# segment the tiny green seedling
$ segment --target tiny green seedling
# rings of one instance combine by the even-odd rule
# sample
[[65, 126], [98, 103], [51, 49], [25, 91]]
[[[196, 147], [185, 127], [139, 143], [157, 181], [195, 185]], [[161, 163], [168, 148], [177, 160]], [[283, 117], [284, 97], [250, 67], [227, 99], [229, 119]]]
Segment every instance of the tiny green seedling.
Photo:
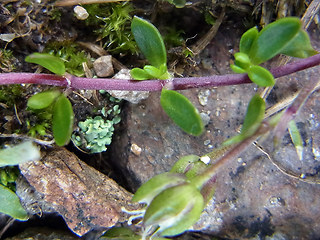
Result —
[[160, 79], [164, 80], [172, 78], [167, 69], [167, 58], [165, 46], [161, 35], [155, 26], [149, 22], [141, 18], [135, 16], [132, 21], [131, 27], [134, 37], [139, 48], [151, 65], [146, 65], [143, 69], [137, 68], [132, 69], [130, 73], [135, 80]]
[[[136, 80], [158, 79], [163, 80], [170, 79], [171, 76], [167, 69], [167, 58], [165, 46], [162, 38], [156, 27], [146, 20], [134, 16], [131, 27], [134, 36], [138, 46], [141, 51], [147, 59], [152, 65], [146, 65], [143, 69], [135, 68], [131, 70], [131, 76]], [[183, 95], [175, 91], [166, 89], [166, 86], [162, 89], [160, 102], [162, 107], [169, 117], [182, 129], [189, 134], [196, 136], [198, 136], [203, 132], [204, 128], [201, 118], [198, 111], [190, 101]]]
[[283, 54], [294, 57], [305, 58], [317, 54], [310, 44], [310, 40], [306, 32], [302, 29], [301, 22], [298, 18], [292, 17], [286, 17], [288, 18], [283, 18], [272, 23], [259, 32], [256, 27], [250, 29], [242, 35], [239, 46], [240, 52], [235, 54], [235, 63], [230, 66], [232, 70], [237, 73], [248, 73], [250, 80], [262, 87], [273, 86], [275, 82], [274, 78], [268, 70], [258, 65], [270, 59], [279, 54]]

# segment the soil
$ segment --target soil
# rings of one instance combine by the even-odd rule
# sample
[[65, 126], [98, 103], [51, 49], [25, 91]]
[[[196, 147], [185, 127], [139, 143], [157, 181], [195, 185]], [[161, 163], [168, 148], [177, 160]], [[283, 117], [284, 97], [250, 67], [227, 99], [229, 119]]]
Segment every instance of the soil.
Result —
[[[52, 155], [56, 160], [61, 156], [69, 156], [73, 161], [60, 171], [61, 159], [52, 161], [55, 170], [42, 168], [34, 175], [43, 174], [43, 180], [51, 172], [56, 171], [60, 178], [63, 174], [72, 182], [80, 181], [77, 187], [71, 185], [70, 188], [93, 188], [98, 185], [111, 194], [105, 203], [98, 191], [94, 194], [88, 190], [81, 190], [91, 197], [90, 201], [94, 204], [105, 204], [112, 209], [118, 209], [120, 204], [132, 209], [138, 208], [128, 203], [134, 191], [149, 178], [161, 172], [168, 171], [176, 159], [186, 154], [200, 154], [209, 149], [209, 145], [215, 147], [234, 132], [243, 119], [248, 99], [257, 89], [251, 86], [222, 88], [220, 92], [210, 88], [210, 94], [202, 90], [193, 90], [185, 93], [201, 110], [210, 116], [206, 134], [198, 140], [183, 133], [170, 122], [159, 108], [158, 93], [154, 93], [147, 99], [136, 105], [123, 100], [120, 104], [122, 121], [116, 127], [112, 143], [106, 152], [98, 154], [90, 154], [87, 149], [75, 147], [72, 142], [64, 149], [43, 147], [42, 151], [45, 156]], [[168, 41], [168, 67], [177, 76], [201, 76], [230, 73], [229, 65], [232, 54], [238, 50], [238, 42], [242, 33], [250, 27], [256, 25], [260, 26], [272, 21], [280, 14], [281, 6], [273, 1], [207, 1], [201, 0], [195, 1], [189, 6], [179, 9], [163, 1], [137, 1], [132, 1], [134, 8], [132, 13], [150, 20], [158, 27], [161, 32], [166, 32], [168, 26], [181, 31], [183, 40], [176, 45]], [[13, 57], [6, 61], [1, 55], [0, 72], [47, 72], [23, 61], [25, 57], [34, 52], [41, 52], [52, 42], [63, 44], [85, 42], [97, 47], [100, 51], [106, 40], [101, 38], [89, 27], [75, 17], [72, 6], [54, 7], [54, 1], [46, 0], [41, 1], [8, 0], [0, 2], [0, 35], [16, 32], [16, 38], [11, 41], [0, 40], [0, 48], [13, 51]], [[268, 194], [261, 194], [261, 199], [247, 198], [246, 191], [254, 191], [259, 188], [248, 182], [254, 172], [261, 169], [261, 176], [275, 167], [265, 168], [266, 160], [259, 162], [256, 157], [251, 163], [238, 161], [238, 166], [226, 166], [227, 177], [223, 175], [217, 182], [222, 185], [234, 181], [232, 188], [221, 188], [216, 191], [221, 195], [215, 199], [217, 208], [220, 212], [225, 214], [228, 221], [225, 227], [219, 226], [219, 219], [214, 215], [216, 227], [209, 227], [213, 218], [209, 218], [209, 224], [202, 223], [195, 226], [195, 230], [173, 239], [210, 239], [214, 236], [220, 239], [265, 239], [274, 235], [276, 239], [289, 239], [280, 234], [271, 219], [277, 213], [263, 214], [260, 206], [252, 209], [251, 214], [238, 211], [231, 213], [224, 209], [233, 204], [234, 209], [244, 207], [240, 203], [244, 201], [249, 205], [270, 197]], [[71, 223], [77, 217], [68, 215], [73, 211], [60, 208], [65, 205], [77, 207], [92, 214], [99, 215], [98, 210], [93, 207], [84, 208], [80, 203], [56, 202], [50, 199], [55, 191], [72, 192], [69, 188], [62, 189], [60, 182], [53, 179], [53, 190], [43, 196], [35, 195], [26, 195], [24, 201], [25, 207], [35, 201], [45, 214], [39, 217], [34, 210], [34, 215], [27, 223], [15, 222], [9, 227], [6, 215], [0, 215], [0, 229], [10, 227], [4, 232], [3, 239], [78, 239], [81, 235], [85, 239], [97, 239], [106, 227], [123, 224], [125, 217], [117, 215], [116, 210], [110, 218], [88, 223], [86, 227], [79, 229]], [[27, 99], [35, 93], [49, 89], [49, 86], [30, 85], [19, 88], [18, 94], [11, 94], [10, 101], [1, 100], [0, 111], [0, 134], [28, 134], [29, 128], [26, 121], [33, 125], [38, 121], [36, 116], [26, 108]], [[69, 93], [75, 111], [75, 126], [89, 116], [97, 116], [101, 107], [112, 108], [115, 104], [105, 94], [98, 91], [79, 91]], [[125, 68], [140, 67], [144, 62], [142, 56], [129, 52], [114, 53], [110, 53], [119, 64], [114, 66], [117, 72], [121, 66]], [[295, 74], [293, 81], [289, 84], [278, 85], [276, 90], [272, 91], [267, 103], [271, 105], [299, 88], [299, 83]], [[20, 182], [30, 182], [21, 192], [37, 192], [44, 193], [39, 179], [28, 177], [30, 166], [21, 166], [24, 177], [20, 177]], [[204, 18], [218, 18], [223, 10], [225, 14], [217, 34], [199, 47], [198, 42], [212, 27]], [[285, 15], [300, 16], [304, 13], [305, 7], [297, 3], [310, 1], [289, 1]], [[93, 74], [92, 61], [100, 56], [97, 52], [80, 45], [79, 49], [89, 55], [88, 69], [85, 74]], [[319, 176], [318, 157], [306, 163], [306, 172]], [[309, 30], [317, 50], [319, 48], [319, 30], [317, 24], [312, 24]], [[184, 57], [183, 52], [187, 46], [191, 48], [197, 46], [202, 50], [194, 57]], [[316, 97], [311, 99], [304, 116], [309, 116], [312, 109], [317, 109], [320, 105]], [[308, 139], [320, 140], [316, 135], [310, 135], [310, 127], [303, 131], [306, 144]], [[13, 144], [20, 141], [15, 138], [0, 138], [1, 144]], [[305, 117], [301, 121], [300, 129], [305, 128], [306, 122], [313, 119]], [[273, 184], [280, 176], [275, 174], [274, 180], [266, 179], [265, 184]], [[285, 180], [288, 185], [278, 185], [282, 188], [288, 188], [293, 191], [290, 180]], [[206, 97], [208, 102], [203, 104], [198, 100], [200, 95]], [[52, 140], [49, 129], [48, 134], [42, 137], [43, 140]], [[245, 191], [239, 190], [242, 184], [249, 184]], [[319, 188], [313, 189], [306, 187], [306, 191], [317, 192]], [[275, 197], [278, 204], [282, 204], [281, 200], [287, 198]], [[132, 151], [132, 144], [143, 150]], [[305, 215], [297, 210], [295, 218]], [[315, 143], [309, 143], [312, 149], [318, 149]], [[305, 239], [315, 239], [311, 232]], [[55, 232], [54, 237], [47, 234], [51, 231]], [[117, 193], [110, 193], [111, 189], [117, 189]], [[235, 112], [229, 116], [227, 109]], [[288, 153], [278, 153], [281, 158]], [[287, 168], [293, 167], [285, 160]], [[298, 199], [294, 204], [302, 206]], [[213, 121], [220, 122], [213, 127]], [[69, 175], [68, 169], [76, 175]], [[270, 187], [268, 193], [276, 190]], [[240, 199], [242, 194], [246, 200], [236, 200]], [[312, 129], [317, 130], [315, 122]], [[36, 163], [32, 169], [41, 165]], [[299, 189], [304, 187], [296, 183]], [[242, 168], [247, 165], [247, 172]], [[287, 135], [287, 143], [291, 141]], [[221, 101], [213, 102], [214, 98]], [[106, 186], [100, 182], [107, 182]], [[279, 220], [279, 225], [284, 223]]]

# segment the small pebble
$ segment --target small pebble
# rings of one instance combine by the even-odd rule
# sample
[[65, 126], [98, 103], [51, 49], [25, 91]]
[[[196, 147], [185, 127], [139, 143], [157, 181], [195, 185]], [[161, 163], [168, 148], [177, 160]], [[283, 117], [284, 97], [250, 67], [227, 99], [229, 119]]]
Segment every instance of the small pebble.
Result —
[[94, 61], [93, 66], [96, 73], [98, 77], [106, 77], [110, 76], [114, 74], [114, 71], [112, 61], [112, 56], [110, 55], [106, 55], [108, 56], [104, 56], [100, 57]]
[[85, 8], [84, 8], [80, 6], [75, 6], [73, 10], [77, 19], [79, 20], [83, 20], [87, 19], [89, 15]]
[[142, 152], [142, 148], [141, 148], [137, 145], [134, 143], [131, 145], [130, 151], [131, 149], [131, 153], [132, 151], [135, 155], [140, 156], [141, 152]]

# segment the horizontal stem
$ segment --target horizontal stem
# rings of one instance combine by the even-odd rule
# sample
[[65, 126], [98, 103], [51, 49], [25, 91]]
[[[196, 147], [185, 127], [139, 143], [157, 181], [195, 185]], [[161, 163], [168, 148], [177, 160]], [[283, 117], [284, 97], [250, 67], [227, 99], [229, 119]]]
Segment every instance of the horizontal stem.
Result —
[[[246, 74], [237, 74], [215, 75], [204, 77], [198, 77], [176, 78], [169, 80], [148, 80], [140, 81], [120, 79], [102, 78], [84, 78], [73, 76], [68, 74], [65, 76], [60, 76], [49, 74], [21, 73], [2, 73], [0, 76], [0, 85], [15, 84], [37, 84], [70, 87], [74, 89], [101, 90], [117, 90], [140, 91], [160, 91], [166, 84], [170, 85], [170, 89], [175, 90], [181, 90], [193, 88], [208, 87], [212, 87], [252, 83]], [[299, 60], [271, 70], [271, 72], [274, 76], [276, 78], [280, 77], [315, 66], [320, 64], [320, 54], [318, 54], [308, 58]]]

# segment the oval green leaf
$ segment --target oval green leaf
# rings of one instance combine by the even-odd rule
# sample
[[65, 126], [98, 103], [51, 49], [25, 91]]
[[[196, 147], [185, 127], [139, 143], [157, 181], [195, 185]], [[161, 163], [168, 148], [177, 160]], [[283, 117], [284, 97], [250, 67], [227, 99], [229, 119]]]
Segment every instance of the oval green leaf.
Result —
[[238, 52], [234, 54], [235, 60], [235, 65], [241, 68], [241, 69], [245, 69], [245, 70], [249, 68], [251, 66], [251, 62], [248, 55], [244, 53], [240, 52]]
[[292, 141], [295, 147], [297, 154], [299, 158], [299, 160], [303, 160], [303, 141], [299, 130], [294, 120], [291, 120], [288, 124], [288, 130]]
[[147, 80], [152, 78], [153, 77], [149, 75], [144, 69], [138, 68], [133, 68], [130, 72], [131, 77], [135, 80]]
[[255, 133], [255, 132], [260, 125], [263, 119], [264, 119], [265, 111], [265, 102], [263, 98], [262, 98], [257, 94], [252, 97], [252, 98], [249, 103], [244, 121], [241, 131], [241, 134], [245, 134], [247, 137], [250, 136]]
[[251, 66], [248, 70], [248, 75], [251, 81], [257, 84], [258, 86], [263, 87], [272, 86], [275, 84], [275, 80], [271, 72], [264, 68], [260, 66], [254, 65], [255, 66]]
[[249, 54], [251, 47], [253, 43], [257, 37], [258, 35], [258, 31], [256, 27], [253, 27], [245, 32], [242, 36], [240, 40], [240, 44], [239, 46], [240, 52], [247, 54]]
[[236, 73], [240, 73], [241, 74], [246, 73], [248, 72], [244, 69], [234, 64], [231, 64], [230, 67], [232, 70], [233, 71]]
[[21, 205], [20, 201], [17, 195], [9, 189], [0, 184], [0, 212], [10, 216], [13, 218], [23, 221], [24, 221], [28, 220], [28, 216], [27, 213]]
[[25, 61], [29, 63], [34, 63], [40, 65], [50, 71], [58, 75], [62, 75], [65, 74], [66, 70], [65, 69], [65, 65], [62, 59], [59, 58], [46, 53], [33, 53], [25, 58]]
[[163, 236], [172, 236], [177, 235], [185, 231], [196, 222], [199, 218], [201, 214], [204, 207], [204, 200], [201, 194], [198, 189], [194, 186], [190, 184], [183, 184], [176, 186], [172, 187], [165, 190], [155, 197], [148, 207], [145, 213], [144, 218], [144, 223], [146, 227], [153, 226], [159, 226], [158, 232]]
[[54, 101], [61, 93], [59, 90], [51, 90], [49, 91], [38, 93], [34, 95], [28, 99], [27, 106], [32, 109], [42, 109], [46, 108], [51, 105]]
[[0, 150], [0, 167], [17, 165], [25, 162], [39, 160], [40, 158], [40, 150], [30, 141], [26, 142], [24, 142], [17, 145]]
[[169, 117], [181, 128], [187, 133], [195, 136], [199, 136], [204, 130], [204, 126], [198, 111], [190, 101], [183, 95], [177, 92], [172, 90], [162, 89], [160, 101], [162, 107]]
[[146, 70], [144, 71], [153, 77], [153, 78], [157, 79], [165, 72], [160, 72], [162, 71], [158, 68], [151, 65], [147, 65], [142, 69]]
[[264, 118], [265, 112], [265, 101], [257, 94], [252, 97], [252, 98], [249, 103], [244, 121], [240, 134], [237, 135], [227, 140], [223, 143], [223, 146], [229, 146], [229, 145], [238, 143], [246, 139], [254, 134], [260, 126], [260, 125]]
[[285, 48], [281, 50], [281, 53], [288, 56], [300, 58], [306, 58], [314, 55], [318, 53], [317, 51], [313, 49], [308, 35], [305, 31], [301, 29], [297, 35]]
[[167, 59], [165, 46], [162, 37], [156, 27], [149, 22], [139, 17], [135, 16], [132, 21], [131, 28], [133, 34], [136, 42], [139, 48], [144, 55], [148, 60], [150, 64], [158, 68], [162, 65], [167, 63]]
[[72, 106], [70, 102], [67, 98], [67, 97], [62, 94], [61, 94], [56, 101], [54, 105], [53, 111], [52, 128], [53, 134], [55, 141], [58, 146], [63, 146], [69, 143], [73, 129], [74, 114], [73, 111]]
[[134, 202], [144, 203], [149, 204], [154, 198], [156, 196], [161, 192], [166, 189], [183, 183], [187, 181], [184, 175], [177, 174], [172, 172], [166, 172], [155, 176], [142, 185], [136, 192], [133, 197], [132, 200]]
[[270, 59], [280, 53], [286, 46], [299, 32], [301, 27], [301, 23], [299, 19], [294, 17], [286, 17], [288, 18], [283, 18], [276, 21], [268, 25], [260, 32], [257, 37], [252, 44], [249, 54], [249, 56], [253, 64], [260, 64]]
[[196, 155], [188, 155], [180, 158], [173, 166], [170, 171], [171, 172], [176, 173], [180, 173], [184, 174], [186, 171], [189, 165], [200, 160], [200, 157]]

